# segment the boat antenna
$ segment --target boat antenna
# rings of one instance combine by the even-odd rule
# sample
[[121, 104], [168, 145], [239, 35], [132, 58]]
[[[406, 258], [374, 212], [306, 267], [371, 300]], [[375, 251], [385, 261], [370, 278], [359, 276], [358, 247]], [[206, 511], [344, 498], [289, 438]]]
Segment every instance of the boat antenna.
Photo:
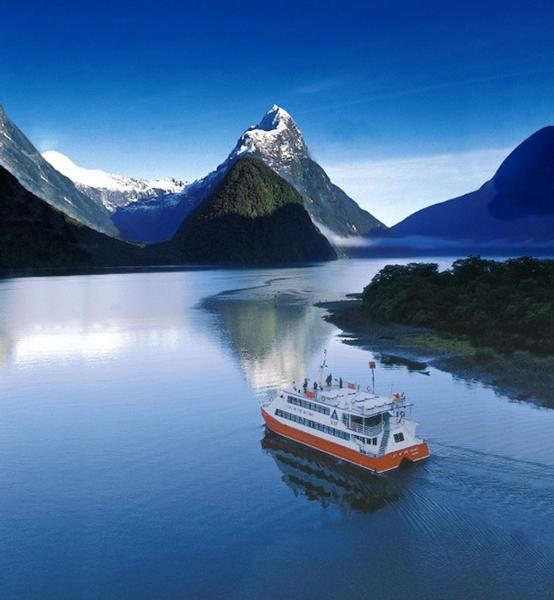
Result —
[[323, 349], [323, 355], [321, 365], [320, 363], [319, 382], [320, 388], [322, 388], [323, 374], [324, 369], [327, 367], [327, 349]]

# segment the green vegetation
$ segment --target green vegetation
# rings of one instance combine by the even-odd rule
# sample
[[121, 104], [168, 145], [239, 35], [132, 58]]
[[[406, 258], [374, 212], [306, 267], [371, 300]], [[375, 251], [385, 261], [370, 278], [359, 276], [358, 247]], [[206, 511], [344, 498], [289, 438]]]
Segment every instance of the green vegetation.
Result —
[[245, 157], [235, 163], [225, 178], [224, 184], [219, 187], [204, 211], [204, 218], [215, 218], [231, 214], [254, 219], [270, 215], [282, 207], [294, 203], [302, 205], [302, 198], [299, 193], [262, 162], [250, 157]]
[[411, 263], [407, 265], [388, 265], [379, 272], [364, 290], [362, 297], [362, 311], [378, 320], [430, 328], [467, 336], [475, 346], [490, 346], [510, 354], [515, 348], [542, 354], [554, 354], [554, 261], [524, 257], [501, 262], [472, 257], [455, 261], [450, 269], [440, 272], [435, 263]]
[[238, 264], [330, 260], [336, 258], [336, 254], [327, 240], [314, 225], [302, 203], [302, 197], [292, 186], [263, 163], [255, 158], [247, 157], [237, 161], [211, 196], [207, 198], [189, 216], [181, 226], [171, 241], [158, 246], [163, 250], [172, 253], [180, 262]]

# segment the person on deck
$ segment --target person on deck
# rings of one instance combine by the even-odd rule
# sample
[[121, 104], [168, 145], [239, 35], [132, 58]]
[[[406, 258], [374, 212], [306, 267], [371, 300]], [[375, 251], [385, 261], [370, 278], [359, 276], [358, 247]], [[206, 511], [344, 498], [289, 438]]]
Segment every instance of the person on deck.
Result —
[[304, 395], [307, 392], [308, 382], [307, 378], [304, 379], [303, 387]]
[[339, 388], [342, 388], [343, 386], [343, 381], [341, 376], [339, 379]]
[[328, 387], [331, 387], [332, 383], [332, 374], [329, 374], [326, 379], [326, 383]]

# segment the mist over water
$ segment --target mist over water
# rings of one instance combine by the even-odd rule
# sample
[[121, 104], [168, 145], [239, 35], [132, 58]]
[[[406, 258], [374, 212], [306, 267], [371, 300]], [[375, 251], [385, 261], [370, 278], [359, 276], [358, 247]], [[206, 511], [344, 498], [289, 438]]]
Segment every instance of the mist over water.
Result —
[[[554, 560], [554, 410], [528, 402], [518, 402], [475, 381], [465, 381], [430, 366], [428, 377], [399, 364], [381, 364], [378, 355], [342, 343], [339, 330], [324, 321], [313, 303], [360, 291], [387, 260], [352, 260], [302, 268], [246, 270], [217, 270], [14, 279], [0, 282], [0, 554], [1, 598], [396, 598], [516, 598], [549, 597], [554, 583], [551, 566]], [[412, 416], [420, 422], [419, 434], [429, 441], [432, 456], [426, 463], [378, 477], [265, 432], [258, 405], [275, 386], [315, 374], [324, 347], [333, 375], [369, 384], [368, 360], [377, 358], [377, 392], [404, 391], [415, 404]], [[447, 267], [450, 259], [428, 259]]]

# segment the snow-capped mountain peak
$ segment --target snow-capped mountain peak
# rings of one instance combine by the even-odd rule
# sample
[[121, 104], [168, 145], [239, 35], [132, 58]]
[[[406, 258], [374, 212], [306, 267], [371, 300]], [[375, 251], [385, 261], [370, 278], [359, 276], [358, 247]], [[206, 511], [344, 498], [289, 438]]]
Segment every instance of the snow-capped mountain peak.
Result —
[[274, 104], [266, 113], [258, 125], [254, 127], [268, 131], [276, 129], [284, 129], [291, 123], [295, 124], [290, 114], [285, 110], [277, 105]]
[[108, 210], [113, 211], [122, 206], [141, 200], [145, 200], [165, 195], [181, 193], [185, 189], [186, 184], [173, 178], [153, 180], [136, 179], [108, 173], [99, 169], [90, 169], [77, 166], [68, 156], [56, 151], [45, 151], [43, 156], [55, 169], [73, 181], [78, 188], [88, 195], [100, 200]]
[[232, 161], [243, 155], [256, 155], [263, 159], [268, 165], [277, 171], [285, 165], [302, 157], [309, 157], [308, 149], [300, 130], [289, 113], [277, 105], [273, 105], [265, 114], [259, 123], [247, 129], [239, 139], [229, 158]]
[[304, 204], [314, 221], [343, 236], [360, 235], [382, 225], [377, 219], [362, 209], [338, 187], [333, 184], [323, 169], [311, 158], [308, 147], [298, 126], [290, 114], [279, 105], [272, 105], [258, 124], [250, 127], [243, 133], [226, 161], [219, 166], [217, 170], [193, 186], [197, 188], [208, 184], [213, 186], [237, 159], [249, 155], [261, 160], [292, 185], [304, 197]]

